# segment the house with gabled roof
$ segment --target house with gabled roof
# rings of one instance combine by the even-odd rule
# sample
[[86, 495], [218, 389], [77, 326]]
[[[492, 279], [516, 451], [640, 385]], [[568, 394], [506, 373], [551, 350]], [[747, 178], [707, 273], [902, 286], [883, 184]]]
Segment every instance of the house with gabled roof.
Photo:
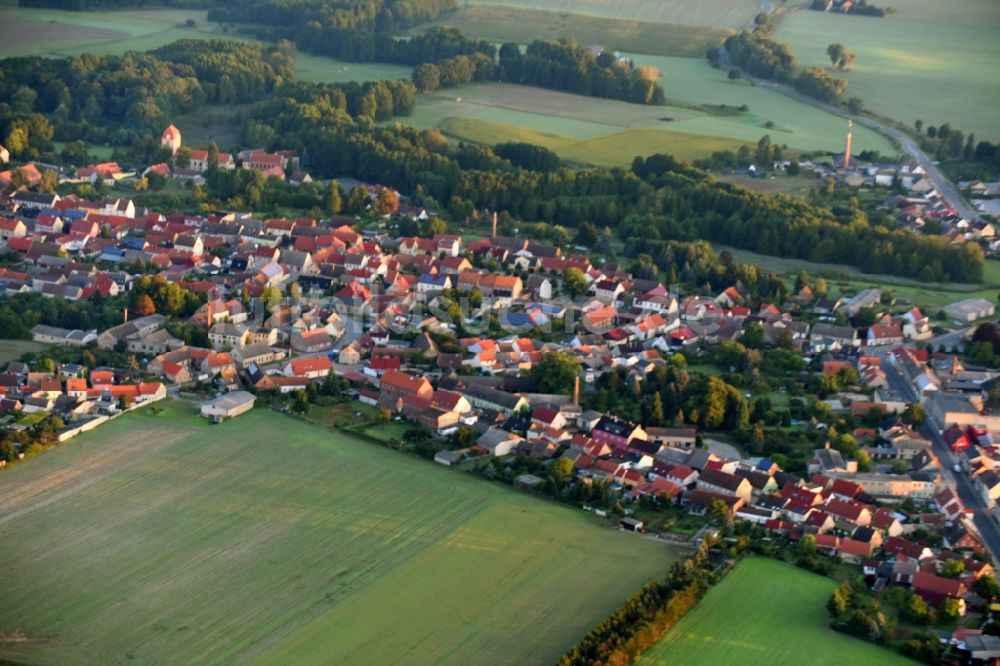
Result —
[[707, 492], [741, 498], [745, 503], [751, 500], [753, 488], [748, 480], [735, 475], [712, 469], [703, 469], [696, 482], [696, 488]]

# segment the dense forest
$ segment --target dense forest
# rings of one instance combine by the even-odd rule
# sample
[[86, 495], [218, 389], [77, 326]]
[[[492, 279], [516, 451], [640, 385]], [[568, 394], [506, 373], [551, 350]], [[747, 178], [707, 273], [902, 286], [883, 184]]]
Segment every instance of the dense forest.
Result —
[[245, 42], [184, 40], [149, 54], [130, 52], [120, 56], [86, 55], [61, 59], [37, 57], [11, 58], [0, 61], [0, 136], [14, 157], [35, 158], [55, 140], [127, 145], [148, 138], [151, 127], [161, 129], [171, 117], [196, 110], [206, 102], [242, 103], [260, 100], [294, 75], [293, 63], [287, 45], [264, 46]]
[[471, 55], [464, 50], [447, 53], [428, 52], [417, 61], [412, 61], [418, 50], [408, 48], [406, 41], [393, 39], [391, 33], [433, 20], [443, 13], [457, 8], [456, 0], [235, 0], [210, 10], [208, 20], [244, 24], [243, 30], [262, 38], [271, 40], [292, 39], [301, 50], [355, 62], [379, 61], [412, 64], [438, 60], [460, 54]]
[[634, 67], [629, 59], [621, 59], [606, 50], [596, 54], [590, 49], [580, 45], [571, 39], [565, 38], [553, 41], [537, 40], [529, 44], [523, 55], [517, 43], [508, 43], [501, 46], [497, 77], [502, 81], [532, 85], [596, 97], [611, 98], [642, 104], [664, 104], [664, 92], [658, 83], [659, 73], [655, 68], [646, 66]]
[[[836, 103], [847, 89], [847, 80], [837, 79], [821, 68], [800, 69], [788, 45], [774, 41], [762, 32], [743, 31], [727, 38], [724, 44], [731, 62], [755, 76], [791, 85], [803, 93], [828, 103]], [[719, 49], [712, 47], [708, 53], [708, 58], [714, 65], [720, 62]]]
[[[443, 209], [459, 220], [479, 208], [503, 210], [520, 219], [545, 221], [576, 229], [586, 222], [618, 229], [622, 239], [643, 241], [708, 239], [769, 254], [856, 265], [870, 272], [894, 274], [928, 280], [981, 281], [983, 251], [976, 245], [952, 246], [944, 238], [933, 238], [871, 226], [863, 209], [834, 212], [791, 197], [763, 195], [713, 179], [709, 174], [662, 155], [636, 159], [631, 169], [546, 170], [548, 159], [505, 147], [500, 150], [507, 160], [485, 147], [448, 144], [436, 130], [422, 131], [402, 126], [372, 126], [369, 121], [351, 121], [350, 112], [332, 113], [330, 95], [323, 86], [302, 83], [285, 87], [272, 99], [251, 110], [247, 128], [268, 128], [269, 148], [287, 147], [309, 150], [309, 167], [315, 175], [336, 176], [348, 174], [365, 181], [384, 183], [413, 194], [426, 206]], [[536, 168], [531, 170], [514, 166], [513, 161]], [[335, 109], [343, 112], [346, 99]]]
[[113, 10], [118, 9], [141, 8], [145, 7], [158, 8], [165, 6], [180, 9], [203, 9], [215, 4], [215, 0], [19, 0], [19, 7], [51, 8], [74, 11], [101, 9]]
[[209, 12], [210, 20], [248, 24], [244, 29], [264, 39], [290, 39], [304, 51], [351, 61], [377, 61], [417, 66], [412, 80], [425, 93], [444, 87], [495, 79], [645, 104], [662, 104], [664, 97], [656, 69], [646, 67], [633, 68], [631, 62], [619, 59], [609, 52], [595, 53], [569, 39], [532, 42], [523, 55], [518, 44], [506, 44], [501, 50], [498, 64], [496, 47], [487, 41], [470, 39], [454, 28], [435, 27], [410, 38], [394, 38], [391, 33], [432, 19], [441, 13], [455, 8], [454, 0], [425, 0], [405, 3], [377, 2], [292, 3], [288, 0], [267, 0], [263, 2], [238, 2]]

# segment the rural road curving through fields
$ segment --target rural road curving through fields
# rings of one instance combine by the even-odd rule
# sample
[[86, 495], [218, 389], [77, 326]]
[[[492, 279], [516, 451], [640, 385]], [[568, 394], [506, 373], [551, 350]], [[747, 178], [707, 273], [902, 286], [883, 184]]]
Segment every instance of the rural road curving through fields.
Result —
[[755, 84], [761, 86], [844, 118], [850, 119], [879, 133], [896, 142], [902, 151], [914, 158], [924, 169], [927, 175], [945, 201], [961, 216], [969, 220], [978, 220], [979, 216], [975, 209], [962, 199], [957, 189], [941, 171], [930, 157], [923, 151], [907, 133], [869, 117], [851, 114], [842, 108], [823, 102], [801, 93], [787, 85], [758, 78], [737, 67], [732, 65], [725, 47], [720, 48], [720, 64], [725, 69], [740, 69], [743, 77]]

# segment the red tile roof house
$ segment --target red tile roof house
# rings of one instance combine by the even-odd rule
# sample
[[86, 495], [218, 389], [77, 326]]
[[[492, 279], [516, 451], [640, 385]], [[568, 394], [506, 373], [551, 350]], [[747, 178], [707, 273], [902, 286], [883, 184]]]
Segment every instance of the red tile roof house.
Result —
[[696, 483], [698, 489], [709, 492], [738, 497], [748, 503], [751, 499], [753, 488], [747, 479], [723, 472], [705, 468], [701, 473]]
[[429, 400], [433, 398], [434, 390], [425, 376], [418, 377], [396, 370], [387, 370], [382, 376], [380, 382], [380, 401], [383, 397], [396, 398], [404, 398], [408, 396], [415, 396]]
[[891, 537], [883, 543], [883, 549], [886, 554], [898, 557], [903, 556], [915, 560], [925, 560], [934, 556], [930, 548], [924, 544], [910, 541], [897, 537]]
[[635, 498], [642, 496], [650, 496], [662, 502], [671, 504], [676, 502], [677, 498], [682, 494], [684, 489], [676, 484], [662, 478], [658, 478], [650, 482], [641, 483], [632, 491], [631, 495]]
[[389, 370], [400, 370], [401, 366], [401, 360], [400, 356], [382, 355], [371, 356], [368, 366], [364, 367], [364, 373], [373, 376], [379, 376]]
[[963, 581], [946, 578], [922, 571], [918, 571], [913, 575], [912, 586], [913, 592], [921, 597], [931, 605], [938, 607], [947, 598], [959, 600], [960, 612], [964, 616], [965, 610], [965, 602], [963, 598], [967, 591]]
[[305, 377], [311, 379], [316, 379], [326, 377], [332, 368], [332, 364], [328, 356], [324, 355], [310, 357], [291, 359], [284, 369], [285, 376], [292, 376]]
[[843, 560], [856, 563], [861, 561], [870, 557], [874, 548], [872, 544], [851, 538], [842, 538], [838, 548], [838, 556]]
[[815, 543], [817, 551], [824, 553], [831, 556], [835, 554], [838, 548], [840, 539], [837, 536], [829, 534], [819, 534], [815, 536]]
[[825, 508], [826, 512], [832, 515], [836, 519], [845, 521], [854, 525], [869, 525], [871, 522], [871, 513], [866, 505], [855, 502], [847, 502], [836, 499], [830, 499], [827, 503]]
[[560, 429], [566, 427], [566, 419], [559, 411], [546, 407], [537, 407], [532, 414], [532, 421], [549, 428]]
[[699, 474], [697, 470], [683, 465], [678, 465], [669, 468], [662, 475], [665, 479], [683, 487], [692, 488], [696, 482]]

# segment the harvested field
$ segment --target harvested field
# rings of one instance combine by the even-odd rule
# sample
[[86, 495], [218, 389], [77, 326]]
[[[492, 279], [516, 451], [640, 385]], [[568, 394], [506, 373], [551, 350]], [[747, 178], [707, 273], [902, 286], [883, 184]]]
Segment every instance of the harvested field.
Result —
[[0, 474], [0, 556], [7, 565], [0, 615], [0, 635], [26, 637], [24, 641], [0, 643], [0, 660], [37, 664], [150, 663], [169, 655], [171, 663], [550, 663], [645, 582], [664, 573], [677, 555], [666, 546], [597, 526], [590, 516], [477, 478], [265, 410], [256, 410], [219, 426], [200, 421], [187, 403], [166, 402], [162, 415], [140, 410]]

